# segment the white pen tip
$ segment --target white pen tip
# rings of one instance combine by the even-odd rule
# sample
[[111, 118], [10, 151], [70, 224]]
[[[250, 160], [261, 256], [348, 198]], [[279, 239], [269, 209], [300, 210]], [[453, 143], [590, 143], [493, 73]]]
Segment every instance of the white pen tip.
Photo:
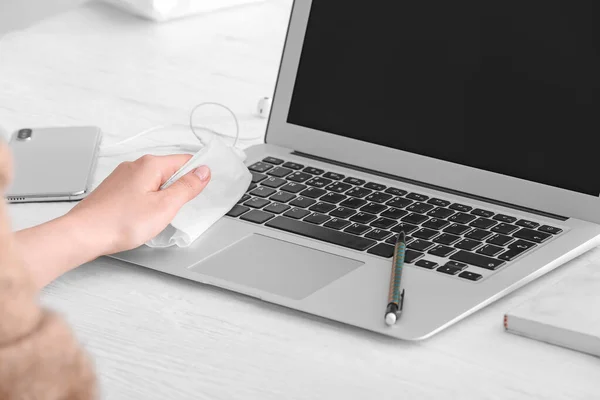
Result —
[[391, 313], [388, 313], [385, 317], [385, 321], [388, 326], [391, 326], [395, 324], [397, 319], [395, 314]]

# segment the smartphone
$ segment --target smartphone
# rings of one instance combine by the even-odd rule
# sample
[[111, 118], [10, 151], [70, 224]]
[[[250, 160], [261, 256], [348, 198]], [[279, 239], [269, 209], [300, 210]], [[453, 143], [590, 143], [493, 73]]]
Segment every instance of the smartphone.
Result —
[[95, 171], [102, 134], [100, 129], [96, 127], [49, 127], [47, 128], [25, 128], [14, 132], [10, 139], [9, 144], [13, 159], [13, 179], [5, 194], [7, 201], [12, 203], [63, 201], [75, 201], [83, 199], [90, 192], [93, 176]]

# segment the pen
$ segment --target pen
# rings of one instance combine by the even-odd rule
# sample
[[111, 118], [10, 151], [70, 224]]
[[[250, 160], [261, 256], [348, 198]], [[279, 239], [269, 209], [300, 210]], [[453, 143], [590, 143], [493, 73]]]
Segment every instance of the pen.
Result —
[[404, 290], [400, 291], [402, 271], [404, 262], [406, 247], [406, 238], [404, 232], [400, 232], [396, 241], [394, 252], [392, 269], [390, 283], [389, 296], [387, 308], [386, 307], [385, 321], [388, 326], [394, 325], [399, 317], [402, 310], [404, 297]]

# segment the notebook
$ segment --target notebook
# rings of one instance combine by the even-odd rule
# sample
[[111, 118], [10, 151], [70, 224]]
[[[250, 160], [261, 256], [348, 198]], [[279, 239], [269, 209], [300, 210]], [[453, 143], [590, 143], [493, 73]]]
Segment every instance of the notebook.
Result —
[[577, 267], [565, 277], [507, 313], [504, 318], [505, 331], [600, 357], [600, 264], [584, 264]]

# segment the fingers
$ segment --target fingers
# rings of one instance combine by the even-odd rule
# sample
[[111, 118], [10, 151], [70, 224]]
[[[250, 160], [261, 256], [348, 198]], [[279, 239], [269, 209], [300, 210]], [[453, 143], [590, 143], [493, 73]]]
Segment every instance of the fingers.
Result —
[[157, 190], [165, 182], [187, 162], [191, 159], [192, 156], [188, 154], [177, 154], [175, 155], [160, 156], [146, 155], [140, 158], [133, 163], [151, 176], [152, 189]]
[[205, 166], [202, 166], [182, 177], [160, 193], [167, 203], [178, 209], [201, 193], [210, 181], [211, 177], [211, 172], [209, 168]]

